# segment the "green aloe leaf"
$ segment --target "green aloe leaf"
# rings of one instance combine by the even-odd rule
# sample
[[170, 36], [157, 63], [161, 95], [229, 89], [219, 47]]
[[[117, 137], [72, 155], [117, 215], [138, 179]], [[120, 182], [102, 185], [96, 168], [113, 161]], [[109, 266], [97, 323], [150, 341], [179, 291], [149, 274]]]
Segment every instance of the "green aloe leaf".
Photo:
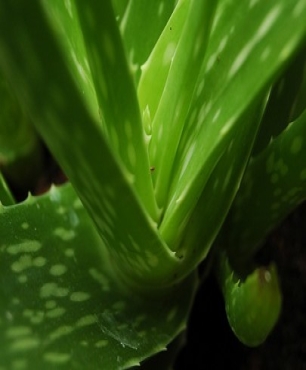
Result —
[[[74, 74], [80, 82], [80, 89], [95, 106], [92, 110], [96, 119], [98, 113], [100, 114], [105, 135], [128, 172], [134, 177], [133, 184], [146, 209], [153, 218], [157, 220], [157, 214], [150, 175], [148, 158], [136, 94], [126, 61], [120, 35], [110, 2], [96, 3], [70, 2], [69, 9], [63, 1], [56, 1], [51, 3], [46, 1], [44, 5], [54, 24], [65, 25], [58, 36], [59, 40], [66, 40], [66, 35], [69, 35], [64, 50], [64, 55], [69, 62], [75, 66]], [[92, 95], [93, 83], [98, 104]]]
[[238, 261], [242, 261], [251, 257], [263, 241], [266, 235], [299, 204], [306, 199], [306, 165], [305, 161], [306, 155], [306, 109], [301, 116], [291, 124], [261, 152], [255, 157], [251, 159], [246, 171], [240, 188], [232, 207], [227, 230], [227, 236], [233, 258]]
[[0, 169], [9, 181], [15, 190], [22, 193], [33, 187], [35, 182], [41, 174], [43, 165], [43, 153], [41, 143], [39, 138], [26, 111], [20, 106], [16, 97], [10, 86], [4, 77], [0, 72], [0, 99], [1, 103], [0, 120]]
[[[149, 60], [146, 68], [150, 69], [153, 63], [153, 69], [158, 68], [162, 63], [161, 70], [169, 70], [162, 92], [161, 98], [152, 122], [152, 131], [149, 149], [151, 164], [155, 169], [152, 175], [155, 186], [155, 194], [159, 207], [163, 208], [166, 200], [173, 163], [177, 148], [191, 101], [197, 79], [205, 54], [216, 4], [208, 1], [199, 2], [195, 0], [190, 2], [188, 10], [185, 15], [186, 19], [184, 23], [182, 32], [177, 44], [174, 43], [175, 39], [172, 38], [170, 29], [165, 31], [170, 39], [166, 46], [166, 50], [160, 55], [153, 54], [153, 62]], [[162, 43], [161, 49], [156, 45], [157, 53], [162, 52], [165, 45], [164, 39], [159, 39]], [[142, 104], [151, 112], [150, 101], [146, 101]], [[168, 23], [170, 28], [171, 23], [170, 20]]]
[[179, 1], [161, 34], [157, 42], [145, 63], [141, 67], [142, 71], [141, 76], [137, 90], [140, 108], [143, 114], [144, 119], [144, 128], [148, 136], [152, 136], [152, 124], [163, 93], [164, 88], [166, 83], [171, 65], [171, 62], [183, 30], [189, 3], [189, 2], [185, 0]]
[[241, 342], [248, 346], [253, 347], [257, 346], [263, 343], [274, 327], [280, 315], [282, 299], [276, 268], [274, 264], [264, 267], [260, 267], [254, 268], [246, 273], [240, 273], [233, 269], [226, 256], [226, 252], [219, 253], [216, 269], [217, 277], [223, 293], [227, 318], [232, 329]]
[[88, 54], [88, 59], [92, 72], [102, 118], [105, 123], [111, 146], [118, 154], [127, 171], [134, 177], [134, 187], [143, 204], [153, 219], [157, 220], [157, 211], [155, 204], [148, 157], [136, 93], [126, 60], [121, 38], [111, 5], [108, 1], [83, 3], [85, 1], [75, 1], [79, 16]]
[[0, 173], [0, 204], [7, 206], [15, 204], [15, 201], [13, 196], [1, 172]]
[[184, 329], [193, 296], [195, 282], [194, 275], [172, 289], [156, 289], [154, 293], [144, 294], [130, 289], [113, 266], [106, 249], [81, 203], [70, 184], [57, 188], [53, 187], [46, 195], [36, 198], [31, 196], [23, 203], [9, 207], [1, 206], [0, 213], [1, 245], [0, 251], [0, 369], [7, 369], [109, 369], [125, 369], [138, 365], [140, 361], [161, 350], [180, 332]]
[[121, 21], [127, 8], [129, 1], [130, 0], [112, 0], [112, 3], [116, 17], [118, 21]]
[[147, 1], [131, 0], [128, 3], [124, 16], [120, 21], [120, 28], [124, 44], [130, 67], [136, 76], [136, 83], [141, 75], [141, 68], [148, 58], [156, 42], [160, 37], [165, 25], [174, 9], [175, 5], [175, 0], [165, 0]]
[[262, 116], [265, 105], [266, 98], [263, 102], [255, 102], [251, 108], [242, 116], [235, 132], [235, 138], [229, 144], [214, 168], [206, 184], [194, 210], [190, 218], [186, 224], [180, 227], [184, 227], [184, 235], [178, 242], [178, 246], [176, 250], [177, 255], [184, 260], [184, 268], [192, 270], [196, 267], [196, 261], [201, 261], [206, 257], [214, 240], [222, 225], [238, 189], [252, 148], [252, 144]]
[[306, 107], [306, 100], [303, 96], [303, 90], [306, 90], [306, 85], [304, 73], [306, 64], [306, 49], [304, 44], [302, 48], [294, 58], [285, 71], [273, 85], [269, 99], [261, 124], [251, 156], [255, 156], [268, 145], [270, 141], [282, 132], [290, 122], [296, 119]]
[[[284, 64], [303, 40], [306, 34], [306, 5], [304, 0], [296, 1], [286, 1], [275, 0], [270, 2], [263, 1], [239, 2], [234, 1], [222, 2], [218, 6], [212, 33], [207, 52], [207, 57], [199, 79], [193, 102], [186, 121], [176, 156], [170, 192], [164, 217], [160, 226], [160, 233], [169, 245], [176, 238], [180, 239], [180, 225], [190, 216], [211, 173], [230, 142], [236, 138], [237, 126], [241, 125], [240, 119], [254, 102], [265, 93], [272, 81], [284, 69]], [[177, 248], [177, 243], [172, 248]], [[222, 211], [219, 217], [223, 217]]]
[[[0, 5], [0, 47], [2, 51], [0, 58], [0, 64], [11, 82], [20, 101], [30, 114], [35, 125], [75, 188], [81, 200], [92, 217], [104, 241], [113, 257], [132, 280], [141, 287], [162, 283], [171, 284], [178, 278], [176, 272], [180, 265], [179, 261], [158, 236], [156, 224], [148, 217], [133, 188], [134, 175], [128, 172], [116, 153], [109, 145], [102, 127], [89, 112], [67, 68], [66, 63], [56, 43], [52, 32], [44, 18], [38, 3], [23, 3], [17, 5], [3, 1]], [[12, 22], [18, 26], [9, 32]], [[45, 74], [48, 75], [49, 84], [45, 85]], [[53, 62], [49, 63], [51, 53]]]
[[[58, 43], [62, 50], [62, 53], [65, 59], [64, 61], [68, 68], [76, 86], [81, 94], [90, 112], [97, 121], [99, 120], [99, 112], [96, 94], [92, 79], [92, 75], [87, 56], [82, 32], [78, 18], [78, 16], [74, 1], [62, 1], [56, 0], [51, 2], [46, 0], [41, 1], [42, 8], [47, 16], [54, 35], [57, 39]], [[53, 95], [57, 95], [55, 91]]]

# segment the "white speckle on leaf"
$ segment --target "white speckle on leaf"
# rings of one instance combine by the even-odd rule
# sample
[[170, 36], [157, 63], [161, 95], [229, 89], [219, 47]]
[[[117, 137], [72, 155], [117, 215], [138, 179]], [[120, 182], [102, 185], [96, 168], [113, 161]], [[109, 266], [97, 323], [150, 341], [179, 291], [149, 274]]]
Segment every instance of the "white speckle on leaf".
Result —
[[52, 342], [53, 341], [66, 335], [70, 334], [75, 329], [71, 326], [65, 325], [59, 327], [52, 332], [50, 333], [49, 338]]
[[46, 300], [45, 307], [47, 309], [54, 309], [57, 305], [56, 301], [54, 300], [48, 300], [47, 302]]
[[303, 144], [303, 137], [299, 136], [293, 139], [290, 150], [292, 154], [297, 154], [301, 151]]
[[226, 135], [229, 131], [233, 125], [235, 121], [236, 117], [233, 117], [229, 119], [223, 126], [220, 132], [221, 135]]
[[58, 297], [64, 297], [68, 295], [69, 293], [69, 288], [59, 287], [57, 283], [53, 282], [49, 282], [51, 283], [46, 283], [41, 287], [40, 292], [40, 296], [41, 298]]
[[196, 92], [196, 97], [199, 97], [203, 91], [204, 87], [205, 80], [203, 78], [198, 85]]
[[34, 258], [32, 262], [32, 265], [35, 267], [42, 267], [46, 265], [47, 261], [45, 257], [39, 256], [35, 258]]
[[269, 31], [272, 27], [275, 22], [279, 16], [281, 12], [281, 6], [277, 5], [270, 11], [264, 19], [260, 26], [259, 26], [255, 36], [256, 38], [256, 42], [257, 42], [263, 38]]
[[149, 251], [146, 251], [146, 255], [147, 263], [152, 267], [157, 267], [159, 263], [159, 261], [158, 257]]
[[271, 54], [271, 49], [268, 45], [263, 51], [260, 56], [260, 60], [263, 62], [265, 62], [267, 59]]
[[32, 257], [29, 255], [22, 255], [18, 260], [12, 263], [11, 268], [13, 272], [19, 273], [26, 269], [30, 268], [32, 265]]
[[62, 307], [57, 307], [53, 309], [50, 309], [50, 310], [46, 312], [46, 317], [49, 318], [56, 318], [60, 317], [64, 315], [66, 311], [66, 309]]
[[158, 9], [158, 15], [160, 18], [164, 10], [164, 2], [160, 2]]
[[254, 7], [255, 4], [256, 6], [256, 2], [257, 4], [259, 0], [250, 0], [249, 7], [250, 9]]
[[233, 63], [228, 74], [228, 79], [232, 78], [232, 77], [240, 68], [247, 59], [255, 47], [258, 42], [268, 33], [277, 19], [281, 12], [281, 8], [278, 4], [269, 12], [262, 22], [257, 31], [253, 37], [241, 50], [238, 54]]
[[71, 4], [71, 0], [66, 0], [65, 1], [64, 0], [65, 6], [68, 12], [71, 19], [73, 19], [73, 16]]
[[108, 346], [109, 343], [108, 340], [100, 340], [96, 342], [95, 345], [96, 348], [102, 348]]
[[70, 258], [75, 256], [74, 251], [72, 248], [67, 248], [69, 249], [66, 249], [64, 253], [65, 253], [65, 256], [70, 257]]
[[166, 321], [169, 322], [173, 321], [173, 319], [174, 319], [176, 315], [178, 310], [177, 307], [174, 307], [174, 308], [170, 310], [166, 318]]
[[75, 234], [74, 230], [68, 229], [66, 229], [62, 227], [57, 227], [53, 232], [54, 235], [58, 237], [64, 241], [68, 241], [73, 239], [74, 237], [75, 239]]
[[228, 35], [225, 35], [220, 42], [220, 43], [218, 47], [217, 53], [220, 54], [224, 49], [228, 41]]
[[210, 70], [214, 65], [215, 64], [217, 59], [218, 53], [213, 53], [209, 58], [206, 65], [206, 73], [210, 71]]
[[183, 176], [190, 163], [192, 157], [196, 149], [196, 142], [193, 142], [193, 143], [189, 148], [185, 157], [184, 160], [182, 168], [180, 172], [180, 179]]
[[298, 18], [302, 13], [303, 12], [305, 7], [306, 7], [306, 3], [305, 0], [299, 0], [301, 1], [297, 1], [294, 7], [292, 14], [294, 18]]
[[38, 347], [40, 343], [39, 339], [38, 339], [34, 337], [24, 337], [26, 338], [16, 339], [11, 345], [10, 350], [13, 352], [27, 351], [31, 349], [36, 348]]
[[108, 291], [110, 290], [109, 279], [102, 273], [96, 269], [94, 268], [90, 268], [89, 271], [90, 276], [97, 282], [101, 285], [104, 291]]
[[97, 319], [95, 315], [87, 315], [82, 317], [76, 322], [76, 326], [78, 327], [82, 327], [91, 325], [97, 323]]
[[66, 273], [67, 269], [68, 268], [64, 265], [60, 264], [58, 264], [51, 266], [51, 267], [49, 271], [51, 275], [56, 276], [60, 276]]
[[171, 62], [174, 56], [176, 49], [176, 44], [173, 42], [172, 42], [167, 45], [167, 46], [163, 56], [163, 65], [169, 65]]
[[42, 247], [42, 243], [35, 240], [28, 240], [21, 243], [12, 245], [10, 245], [7, 249], [7, 251], [8, 253], [13, 255], [21, 253], [31, 253], [36, 252]]
[[136, 164], [136, 152], [134, 146], [130, 141], [127, 146], [127, 152], [129, 161], [132, 167], [135, 168]]
[[19, 338], [24, 336], [28, 336], [32, 333], [32, 329], [30, 327], [26, 326], [11, 326], [13, 327], [9, 327], [6, 331], [6, 336], [9, 338]]
[[300, 174], [300, 178], [302, 181], [306, 180], [306, 168], [302, 170]]
[[220, 115], [221, 111], [221, 108], [219, 108], [214, 115], [212, 119], [212, 123], [215, 123]]
[[282, 49], [279, 55], [279, 59], [280, 61], [284, 61], [288, 59], [288, 58], [291, 54], [297, 43], [297, 41], [295, 37], [294, 37], [286, 43]]
[[45, 361], [54, 364], [61, 364], [66, 363], [70, 360], [71, 356], [72, 355], [68, 353], [52, 352], [46, 352], [45, 354], [44, 352], [43, 358]]
[[70, 296], [70, 300], [74, 302], [79, 302], [88, 301], [86, 300], [90, 299], [90, 294], [86, 292], [81, 292], [82, 291], [78, 292], [73, 292]]
[[21, 275], [18, 277], [18, 281], [22, 284], [26, 283], [28, 280], [28, 279], [27, 275], [21, 274], [23, 275]]

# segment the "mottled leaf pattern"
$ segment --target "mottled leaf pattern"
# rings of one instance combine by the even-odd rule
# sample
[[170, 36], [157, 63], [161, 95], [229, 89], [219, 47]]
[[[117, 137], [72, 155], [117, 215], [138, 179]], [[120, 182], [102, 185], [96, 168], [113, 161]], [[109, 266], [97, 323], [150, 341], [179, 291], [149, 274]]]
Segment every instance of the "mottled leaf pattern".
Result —
[[127, 58], [131, 69], [135, 77], [135, 81], [137, 82], [140, 76], [142, 66], [148, 58], [153, 48], [165, 26], [175, 7], [175, 0], [162, 0], [148, 1], [130, 0], [126, 9], [124, 16], [120, 21], [120, 28], [125, 46]]
[[[125, 169], [113, 148], [109, 146], [101, 127], [92, 117], [88, 111], [66, 68], [60, 53], [42, 17], [36, 17], [34, 23], [30, 17], [25, 16], [26, 10], [20, 12], [20, 4], [15, 9], [12, 3], [0, 3], [1, 30], [0, 41], [1, 54], [0, 61], [14, 85], [19, 87], [16, 91], [20, 100], [30, 112], [34, 122], [70, 180], [74, 185], [79, 196], [98, 228], [100, 235], [123, 270], [140, 286], [150, 285], [158, 283], [171, 284], [177, 279], [177, 272], [180, 262], [158, 235], [156, 225], [146, 213], [133, 188], [134, 176]], [[56, 60], [48, 68], [49, 85], [45, 85], [43, 67], [48, 64], [50, 50]], [[11, 34], [12, 38], [4, 37], [7, 32], [3, 31], [6, 27], [10, 28], [9, 18], [14, 16], [18, 25]], [[25, 8], [40, 14], [37, 3], [24, 4]], [[43, 47], [47, 41], [48, 51]], [[66, 149], [69, 141], [69, 150]]]
[[[216, 15], [214, 27], [208, 47], [206, 61], [199, 79], [193, 102], [186, 121], [175, 160], [175, 166], [166, 211], [160, 227], [161, 234], [167, 242], [171, 242], [177, 235], [177, 231], [183, 221], [191, 214], [194, 207], [212, 170], [227, 146], [235, 139], [237, 122], [241, 123], [239, 119], [259, 95], [263, 94], [284, 64], [305, 37], [306, 31], [306, 0], [294, 1], [274, 1], [268, 2], [251, 0], [247, 2], [238, 2], [234, 1], [220, 2]], [[207, 227], [212, 227], [208, 222]]]
[[194, 290], [195, 279], [191, 277], [175, 288], [156, 290], [154, 294], [143, 294], [131, 289], [127, 286], [125, 277], [120, 278], [120, 272], [114, 268], [105, 247], [80, 201], [70, 185], [66, 185], [59, 188], [53, 187], [49, 193], [38, 198], [30, 197], [24, 203], [9, 207], [0, 207], [1, 238], [0, 251], [0, 369], [95, 369], [99, 368], [108, 370], [125, 369], [135, 366], [145, 358], [163, 349], [180, 331], [184, 329]]
[[[142, 360], [166, 347], [185, 326], [197, 281], [192, 273], [208, 253], [240, 188], [229, 216], [219, 235], [219, 254], [225, 246], [231, 258], [239, 252], [240, 261], [249, 260], [266, 233], [306, 196], [305, 156], [305, 79], [306, 0], [258, 0], [238, 1], [158, 0], [152, 2], [117, 0], [91, 1], [76, 0], [10, 1], [0, 0], [0, 69], [16, 95], [22, 110], [35, 127], [71, 182], [38, 198], [30, 196], [25, 202], [15, 205], [4, 179], [0, 178], [0, 369], [123, 369], [138, 365]], [[256, 269], [247, 279], [237, 281], [226, 257], [217, 272], [224, 295], [229, 321], [235, 333], [245, 343], [255, 345], [262, 341], [274, 325], [280, 304], [278, 285], [269, 284], [275, 270]], [[1, 103], [1, 124], [0, 153], [9, 142], [4, 122], [7, 112], [16, 108], [5, 92]], [[271, 315], [263, 301], [277, 303]], [[280, 120], [272, 109], [284, 102], [277, 114], [283, 114]], [[270, 137], [281, 133], [278, 137], [270, 142]], [[282, 132], [290, 120], [294, 121]]]
[[295, 121], [290, 124], [279, 136], [270, 143], [268, 147], [250, 161], [237, 196], [233, 205], [229, 220], [230, 226], [227, 231], [229, 248], [236, 259], [242, 261], [253, 255], [265, 237], [283, 218], [306, 198], [306, 116], [306, 111]]

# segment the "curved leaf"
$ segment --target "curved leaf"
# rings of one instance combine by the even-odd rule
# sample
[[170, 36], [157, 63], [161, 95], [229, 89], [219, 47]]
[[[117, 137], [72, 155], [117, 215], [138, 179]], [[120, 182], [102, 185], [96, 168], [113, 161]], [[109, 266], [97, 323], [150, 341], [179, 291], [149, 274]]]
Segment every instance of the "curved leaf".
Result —
[[221, 251], [216, 272], [224, 296], [226, 313], [230, 325], [233, 331], [242, 343], [253, 348], [263, 343], [274, 327], [280, 315], [282, 299], [278, 279], [276, 267], [272, 264], [266, 267], [258, 267], [244, 276], [233, 270], [225, 254]]
[[164, 27], [175, 7], [175, 0], [161, 0], [149, 1], [129, 0], [124, 16], [120, 22], [120, 28], [129, 64], [137, 82], [141, 73], [141, 67], [147, 60]]
[[190, 277], [179, 285], [166, 290], [160, 289], [144, 294], [130, 289], [113, 264], [104, 245], [92, 225], [91, 221], [69, 183], [61, 188], [52, 188], [49, 193], [38, 198], [30, 197], [24, 203], [9, 207], [1, 207], [0, 214], [1, 244], [0, 249], [0, 368], [47, 369], [126, 369], [137, 364], [145, 358], [163, 349], [185, 327], [195, 286], [195, 277]]
[[[42, 11], [36, 2], [15, 4], [0, 0], [0, 64], [15, 90], [20, 102], [30, 113], [34, 123], [75, 188], [84, 205], [96, 224], [101, 236], [113, 257], [118, 263], [120, 270], [125, 271], [133, 282], [141, 287], [163, 283], [167, 285], [176, 281], [180, 262], [161, 239], [157, 231], [157, 226], [148, 215], [140, 201], [134, 187], [134, 176], [126, 170], [120, 159], [109, 145], [100, 124], [92, 117], [72, 79], [50, 29], [43, 16]], [[45, 85], [45, 75], [48, 75], [49, 84]], [[17, 24], [11, 31], [11, 23]], [[53, 56], [50, 63], [50, 52]]]
[[165, 214], [160, 227], [161, 235], [168, 241], [173, 240], [181, 224], [192, 212], [207, 180], [224, 149], [236, 135], [236, 125], [239, 120], [256, 99], [264, 94], [274, 78], [279, 75], [286, 63], [306, 37], [306, 5], [305, 0], [291, 0], [285, 2], [281, 0], [265, 1], [238, 2], [232, 1], [221, 2], [216, 11], [214, 26], [206, 55], [207, 57], [199, 79], [193, 103], [186, 121], [175, 160], [172, 182]]
[[227, 237], [229, 242], [231, 254], [236, 261], [243, 261], [250, 258], [260, 246], [267, 234], [306, 198], [306, 144], [305, 140], [306, 130], [306, 110], [297, 120], [293, 122], [258, 155], [251, 160], [247, 168], [240, 188], [231, 210], [227, 232]]

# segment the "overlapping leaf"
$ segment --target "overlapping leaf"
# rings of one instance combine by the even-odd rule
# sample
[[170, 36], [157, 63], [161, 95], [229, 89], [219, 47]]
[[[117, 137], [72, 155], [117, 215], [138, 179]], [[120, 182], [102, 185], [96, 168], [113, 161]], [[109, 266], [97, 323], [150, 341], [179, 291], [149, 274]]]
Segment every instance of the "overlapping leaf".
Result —
[[[189, 112], [175, 160], [175, 167], [166, 212], [160, 227], [161, 234], [168, 243], [180, 237], [178, 233], [183, 222], [192, 212], [206, 182], [224, 150], [232, 140], [236, 140], [237, 125], [244, 125], [239, 119], [252, 104], [265, 90], [276, 76], [280, 73], [286, 62], [305, 37], [306, 31], [306, 4], [304, 0], [287, 2], [274, 0], [270, 2], [261, 1], [237, 2], [233, 1], [221, 2], [217, 10], [214, 28], [207, 52], [207, 58], [200, 76], [192, 107]], [[206, 227], [214, 229], [209, 223]], [[219, 217], [223, 217], [222, 211]], [[177, 244], [171, 247], [176, 248]]]
[[146, 1], [130, 0], [123, 17], [120, 21], [120, 27], [128, 61], [137, 82], [140, 76], [140, 68], [150, 55], [155, 44], [159, 38], [167, 22], [175, 7], [175, 0], [165, 0]]
[[145, 358], [163, 349], [185, 326], [193, 295], [195, 279], [191, 277], [177, 288], [156, 290], [154, 294], [141, 294], [129, 289], [125, 280], [118, 279], [118, 270], [114, 269], [104, 244], [93, 227], [92, 223], [70, 184], [59, 188], [52, 188], [49, 193], [38, 198], [30, 197], [24, 203], [9, 207], [1, 206], [0, 213], [1, 236], [0, 251], [0, 369], [89, 369], [125, 369], [136, 365]]
[[[158, 68], [165, 74], [166, 80], [162, 90], [156, 89], [152, 90], [146, 80], [146, 90], [138, 93], [147, 95], [143, 101], [142, 106], [149, 111], [152, 120], [152, 135], [149, 148], [151, 165], [155, 168], [153, 175], [156, 199], [159, 206], [163, 209], [167, 196], [174, 159], [185, 121], [192, 99], [197, 78], [203, 62], [210, 33], [211, 26], [217, 2], [204, 1], [200, 2], [196, 1], [191, 1], [186, 10], [178, 13], [175, 18], [176, 23], [172, 26], [170, 20], [165, 31], [165, 37], [160, 39], [162, 46], [157, 45], [147, 64], [146, 69], [153, 68], [153, 74]], [[174, 38], [171, 34], [171, 27], [176, 28], [181, 20], [184, 20], [182, 32], [178, 41], [179, 31], [175, 31]], [[154, 113], [155, 106], [151, 107], [151, 100], [157, 97], [161, 93], [160, 102]], [[180, 18], [183, 13], [185, 18]], [[165, 38], [169, 39], [165, 44]], [[149, 71], [149, 79], [152, 75]]]
[[[61, 53], [37, 3], [24, 3], [16, 5], [12, 3], [0, 2], [1, 27], [0, 46], [1, 50], [0, 63], [15, 88], [20, 101], [30, 113], [38, 130], [73, 184], [83, 203], [96, 224], [101, 237], [106, 243], [122, 271], [124, 271], [141, 286], [163, 282], [170, 285], [176, 278], [176, 271], [179, 266], [179, 261], [158, 236], [156, 226], [148, 216], [133, 189], [134, 175], [128, 172], [114, 149], [110, 147], [101, 127], [90, 114], [72, 80]], [[16, 27], [10, 32], [12, 22], [16, 23]], [[48, 74], [48, 85], [45, 84], [45, 74]], [[50, 63], [50, 52], [53, 56]]]
[[273, 228], [291, 211], [306, 199], [306, 144], [305, 140], [306, 130], [306, 110], [298, 119], [292, 123], [256, 157], [252, 159], [247, 169], [240, 189], [234, 202], [230, 219], [230, 226], [228, 230], [228, 241], [231, 252], [237, 261], [250, 258], [268, 233]]

